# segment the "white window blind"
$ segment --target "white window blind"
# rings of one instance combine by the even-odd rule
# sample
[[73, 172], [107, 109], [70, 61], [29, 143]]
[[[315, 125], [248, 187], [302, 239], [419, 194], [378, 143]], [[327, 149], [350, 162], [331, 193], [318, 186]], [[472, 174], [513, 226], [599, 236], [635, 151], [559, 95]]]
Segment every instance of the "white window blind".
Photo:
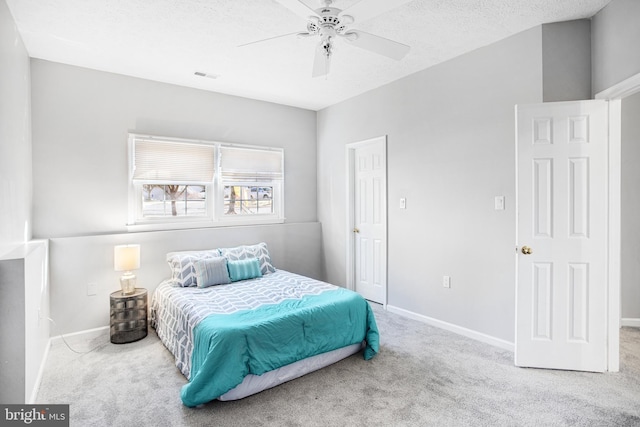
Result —
[[155, 139], [143, 139], [135, 138], [134, 143], [134, 168], [133, 179], [140, 182], [177, 183], [198, 183], [202, 184], [211, 183], [214, 175], [215, 155], [216, 146], [212, 145], [177, 142]]
[[283, 177], [283, 150], [268, 150], [227, 146], [220, 147], [220, 165], [222, 178], [225, 180], [248, 181], [281, 180]]

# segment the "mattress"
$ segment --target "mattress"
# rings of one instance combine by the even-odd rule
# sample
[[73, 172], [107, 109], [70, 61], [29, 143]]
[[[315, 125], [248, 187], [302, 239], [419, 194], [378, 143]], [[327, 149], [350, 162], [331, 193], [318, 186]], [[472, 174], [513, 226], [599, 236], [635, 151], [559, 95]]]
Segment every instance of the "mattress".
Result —
[[297, 377], [335, 362], [356, 352], [365, 344], [364, 358], [371, 358], [378, 351], [378, 334], [371, 308], [358, 294], [330, 284], [281, 270], [257, 278], [208, 288], [180, 287], [169, 281], [162, 282], [154, 294], [151, 307], [151, 323], [155, 328], [160, 339], [175, 357], [176, 365], [190, 382], [183, 388], [181, 396], [186, 406], [194, 406], [216, 398], [223, 400], [238, 399]]

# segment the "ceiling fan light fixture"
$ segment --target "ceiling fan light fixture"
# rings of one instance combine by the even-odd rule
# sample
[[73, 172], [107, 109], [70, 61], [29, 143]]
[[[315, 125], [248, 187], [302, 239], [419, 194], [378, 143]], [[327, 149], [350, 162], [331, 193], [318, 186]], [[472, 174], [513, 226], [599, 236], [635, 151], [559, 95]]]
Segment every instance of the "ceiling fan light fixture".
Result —
[[320, 30], [320, 27], [319, 20], [310, 20], [307, 24], [307, 31], [311, 34], [318, 34]]
[[355, 32], [350, 31], [343, 34], [342, 35], [346, 40], [352, 42], [358, 39], [359, 35]]
[[331, 37], [328, 37], [321, 42], [321, 46], [325, 53], [325, 56], [328, 58], [332, 55], [333, 51], [333, 45], [331, 39]]
[[355, 18], [353, 16], [349, 15], [344, 15], [344, 14], [340, 16], [340, 23], [343, 25], [347, 25], [351, 24], [355, 22]]

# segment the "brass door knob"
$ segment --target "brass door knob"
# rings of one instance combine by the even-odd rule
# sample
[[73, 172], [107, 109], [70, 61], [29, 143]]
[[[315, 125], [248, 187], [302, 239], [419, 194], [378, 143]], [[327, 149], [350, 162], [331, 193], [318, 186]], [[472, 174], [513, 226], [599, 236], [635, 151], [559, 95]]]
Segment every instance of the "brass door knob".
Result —
[[521, 252], [526, 255], [528, 255], [532, 254], [532, 250], [531, 248], [527, 246], [523, 246], [521, 249]]
[[361, 231], [357, 228], [354, 228], [353, 231], [354, 233], [358, 233]]

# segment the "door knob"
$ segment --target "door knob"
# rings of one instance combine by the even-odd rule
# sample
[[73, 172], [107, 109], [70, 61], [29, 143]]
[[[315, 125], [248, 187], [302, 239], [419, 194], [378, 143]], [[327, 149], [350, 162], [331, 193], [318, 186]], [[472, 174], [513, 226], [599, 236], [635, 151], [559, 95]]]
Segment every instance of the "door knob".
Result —
[[528, 255], [532, 254], [532, 250], [531, 248], [527, 246], [523, 246], [521, 249], [521, 252], [526, 255]]
[[353, 231], [354, 233], [358, 233], [361, 231], [357, 228], [354, 228]]

